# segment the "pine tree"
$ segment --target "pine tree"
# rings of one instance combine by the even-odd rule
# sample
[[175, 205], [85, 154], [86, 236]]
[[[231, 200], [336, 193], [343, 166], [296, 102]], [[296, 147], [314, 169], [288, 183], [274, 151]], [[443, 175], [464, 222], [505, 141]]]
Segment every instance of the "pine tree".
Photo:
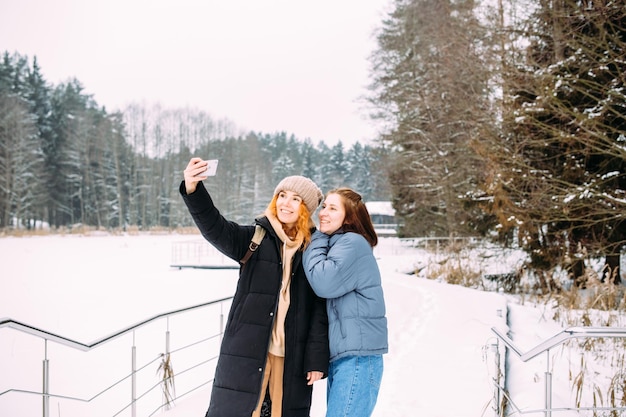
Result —
[[490, 107], [489, 72], [486, 33], [476, 18], [475, 1], [398, 0], [378, 36], [378, 48], [372, 57], [373, 72], [372, 103], [381, 111], [375, 116], [385, 120], [392, 127], [382, 138], [391, 153], [388, 166], [395, 210], [405, 223], [400, 234], [413, 236], [430, 235], [459, 235], [474, 234], [479, 227], [474, 224], [481, 215], [479, 208], [465, 206], [466, 201], [472, 199], [482, 178], [481, 158], [473, 151], [472, 142], [478, 140], [483, 126], [495, 123]]

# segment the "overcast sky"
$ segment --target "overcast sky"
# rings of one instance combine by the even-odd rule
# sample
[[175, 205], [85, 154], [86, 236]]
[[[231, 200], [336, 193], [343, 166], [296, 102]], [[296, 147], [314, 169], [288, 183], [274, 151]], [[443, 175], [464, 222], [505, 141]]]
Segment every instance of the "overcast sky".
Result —
[[0, 0], [0, 50], [37, 58], [45, 78], [55, 85], [75, 76], [99, 104], [110, 111], [123, 108], [129, 102], [161, 103], [166, 108], [187, 106], [205, 111], [216, 119], [227, 118], [243, 129], [271, 133], [282, 130], [294, 134], [301, 139], [310, 138], [315, 142], [322, 140], [330, 144], [340, 140], [346, 143], [374, 138], [376, 130], [358, 98], [366, 93], [370, 74], [368, 57], [375, 47], [374, 30], [380, 26], [391, 1], [383, 0], [96, 0]]

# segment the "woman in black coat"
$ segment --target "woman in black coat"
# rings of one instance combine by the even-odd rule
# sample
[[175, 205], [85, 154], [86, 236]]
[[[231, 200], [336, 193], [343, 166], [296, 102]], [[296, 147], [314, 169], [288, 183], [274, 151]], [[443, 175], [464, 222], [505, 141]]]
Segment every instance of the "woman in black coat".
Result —
[[[265, 236], [257, 249], [240, 269], [237, 288], [228, 317], [214, 379], [210, 403], [206, 417], [258, 417], [267, 391], [272, 403], [272, 417], [309, 417], [313, 382], [327, 376], [329, 358], [328, 325], [324, 299], [315, 295], [305, 277], [301, 262], [303, 249], [309, 242], [314, 225], [311, 216], [323, 198], [322, 191], [309, 179], [298, 175], [284, 178], [276, 187], [273, 198], [262, 217], [255, 219], [255, 223], [266, 230]], [[255, 229], [255, 225], [240, 225], [224, 218], [217, 209], [202, 182], [207, 163], [199, 158], [192, 158], [185, 170], [180, 192], [197, 226], [205, 239], [230, 258], [239, 261], [247, 254]]]

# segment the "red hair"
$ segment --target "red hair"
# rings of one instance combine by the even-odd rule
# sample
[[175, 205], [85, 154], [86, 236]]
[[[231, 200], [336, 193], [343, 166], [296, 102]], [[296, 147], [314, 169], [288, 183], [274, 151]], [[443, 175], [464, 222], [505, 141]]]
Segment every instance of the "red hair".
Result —
[[[301, 233], [303, 237], [303, 248], [306, 248], [310, 242], [311, 238], [311, 222], [310, 218], [311, 214], [305, 204], [303, 200], [299, 207], [298, 218], [296, 222], [295, 227], [296, 233]], [[278, 214], [276, 205], [278, 194], [276, 194], [271, 201], [268, 208], [273, 215], [278, 219]], [[285, 225], [281, 222], [284, 230]]]

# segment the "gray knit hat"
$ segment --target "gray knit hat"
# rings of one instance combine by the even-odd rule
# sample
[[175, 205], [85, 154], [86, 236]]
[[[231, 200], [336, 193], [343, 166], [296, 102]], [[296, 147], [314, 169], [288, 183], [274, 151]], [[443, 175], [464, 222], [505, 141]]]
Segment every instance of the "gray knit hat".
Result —
[[319, 187], [311, 180], [307, 177], [295, 175], [297, 176], [290, 176], [283, 179], [275, 188], [274, 195], [276, 195], [281, 191], [292, 191], [299, 195], [303, 200], [310, 213], [313, 214], [319, 205], [323, 198], [323, 194]]

